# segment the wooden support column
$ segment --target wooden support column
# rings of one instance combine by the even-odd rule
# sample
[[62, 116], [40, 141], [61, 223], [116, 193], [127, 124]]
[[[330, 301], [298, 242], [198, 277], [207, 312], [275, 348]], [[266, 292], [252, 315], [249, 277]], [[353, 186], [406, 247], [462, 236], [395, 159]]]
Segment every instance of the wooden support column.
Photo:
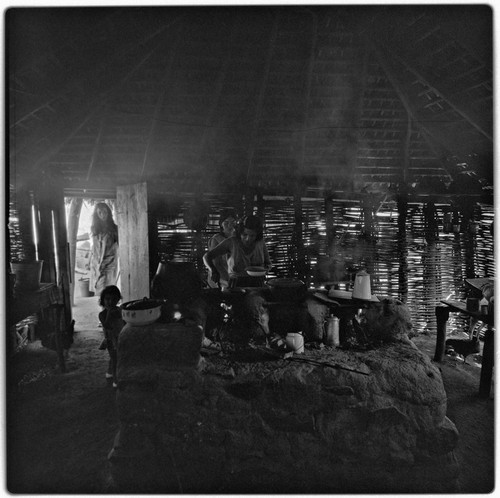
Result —
[[70, 267], [71, 282], [70, 287], [70, 301], [73, 306], [74, 303], [74, 294], [75, 284], [74, 280], [76, 279], [75, 273], [76, 261], [76, 257], [77, 235], [79, 222], [83, 199], [78, 197], [76, 197], [71, 199], [70, 207], [68, 217], [68, 237], [69, 245]]
[[43, 175], [43, 179], [39, 184], [38, 192], [40, 220], [40, 259], [43, 255], [45, 275], [50, 279], [45, 281], [55, 283], [59, 288], [61, 303], [53, 305], [52, 324], [55, 328], [54, 333], [59, 365], [62, 373], [66, 371], [63, 352], [64, 346], [68, 347], [71, 342], [72, 326], [72, 304], [70, 295], [71, 271], [69, 246], [67, 233], [64, 195], [62, 185], [58, 182], [56, 177], [47, 172]]
[[433, 201], [428, 203], [424, 207], [424, 215], [425, 237], [427, 244], [422, 258], [422, 262], [424, 270], [423, 275], [423, 306], [429, 308], [435, 306], [435, 302], [441, 298], [438, 294], [438, 279], [440, 279], [439, 268], [439, 254], [437, 246], [438, 232], [438, 225], [436, 209]]
[[487, 398], [490, 396], [492, 380], [495, 353], [494, 342], [494, 332], [492, 326], [489, 324], [485, 333], [483, 351], [482, 365], [480, 377], [480, 381], [479, 396], [483, 398]]
[[445, 351], [445, 346], [447, 330], [447, 323], [449, 316], [449, 309], [445, 306], [438, 306], [435, 308], [435, 312], [437, 323], [437, 334], [435, 354], [433, 360], [440, 363], [443, 359]]
[[158, 230], [158, 208], [155, 201], [149, 204], [148, 212], [148, 227], [149, 249], [149, 269], [150, 281], [152, 280], [157, 270], [160, 260], [160, 242]]
[[54, 324], [55, 328], [54, 335], [56, 351], [58, 360], [59, 366], [61, 373], [66, 373], [66, 369], [64, 355], [64, 341], [62, 335], [65, 331], [64, 325], [65, 327], [64, 312], [64, 306], [62, 305], [55, 304], [50, 306], [51, 310], [52, 320]]
[[67, 235], [66, 217], [63, 191], [62, 187], [56, 189], [54, 197], [54, 219], [55, 229], [56, 249], [58, 257], [58, 285], [61, 289], [64, 307], [64, 313], [63, 322], [65, 326], [64, 331], [68, 331], [72, 320], [72, 305], [70, 297], [70, 286], [73, 279], [70, 270], [70, 250]]
[[327, 192], [325, 198], [325, 214], [326, 232], [327, 248], [327, 252], [328, 256], [333, 256], [332, 252], [335, 235], [335, 232], [333, 224], [333, 202], [331, 192]]
[[294, 233], [294, 241], [296, 249], [296, 270], [298, 278], [302, 279], [305, 281], [308, 275], [307, 267], [305, 259], [305, 251], [303, 233], [303, 215], [302, 202], [301, 189], [299, 188], [294, 191], [294, 216], [295, 220]]
[[[64, 323], [69, 327], [72, 317], [70, 294], [70, 283], [72, 279], [70, 272], [70, 262], [63, 188], [54, 176], [46, 173], [40, 185], [39, 196], [39, 201], [41, 220], [41, 232], [40, 251], [48, 259], [48, 263], [46, 270], [50, 279], [48, 282], [56, 283], [61, 290], [64, 307]], [[52, 254], [54, 250], [57, 255], [57, 262]], [[46, 266], [44, 258], [44, 267]]]
[[141, 299], [150, 295], [149, 260], [148, 209], [148, 198], [147, 183], [142, 183], [117, 187], [116, 209], [119, 244], [119, 253], [121, 273], [121, 290], [124, 302], [136, 299]]
[[408, 249], [406, 233], [406, 228], [408, 204], [408, 196], [404, 194], [402, 195], [398, 195], [397, 199], [398, 219], [398, 243], [399, 265], [398, 275], [399, 287], [399, 298], [405, 303], [407, 302], [408, 294]]
[[[460, 231], [462, 234], [462, 238], [464, 246], [465, 260], [465, 278], [476, 278], [475, 269], [475, 235], [469, 230], [470, 223], [474, 218], [474, 212], [475, 204], [466, 198], [459, 199], [459, 209], [462, 215], [462, 219], [460, 225]], [[460, 239], [460, 234], [456, 237]]]
[[53, 233], [52, 204], [50, 196], [44, 189], [49, 188], [42, 182], [36, 196], [37, 200], [37, 217], [39, 221], [39, 229], [38, 233], [39, 239], [38, 243], [39, 249], [39, 259], [43, 261], [41, 281], [44, 282], [57, 284], [57, 275], [55, 257], [55, 253]]

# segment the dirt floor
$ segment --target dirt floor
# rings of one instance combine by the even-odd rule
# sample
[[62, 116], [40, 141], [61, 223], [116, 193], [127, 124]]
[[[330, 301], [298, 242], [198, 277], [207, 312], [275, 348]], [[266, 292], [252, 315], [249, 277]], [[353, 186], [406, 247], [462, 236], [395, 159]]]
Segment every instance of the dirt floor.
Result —
[[[7, 417], [7, 490], [13, 493], [102, 494], [115, 492], [110, 478], [107, 457], [118, 429], [115, 393], [110, 381], [105, 378], [108, 357], [107, 352], [98, 349], [103, 332], [98, 326], [97, 314], [99, 310], [96, 297], [84, 298], [76, 297], [73, 312], [76, 323], [74, 341], [66, 361], [67, 373], [60, 373], [55, 352], [41, 346], [40, 341], [31, 342], [7, 361], [6, 413]], [[448, 399], [448, 415], [461, 433], [456, 455], [461, 467], [460, 486], [463, 493], [490, 493], [494, 487], [495, 462], [494, 439], [494, 397], [483, 399], [478, 396], [481, 354], [477, 354], [464, 365], [461, 360], [448, 356], [440, 366]], [[432, 358], [435, 344], [435, 334], [413, 338], [418, 347]]]

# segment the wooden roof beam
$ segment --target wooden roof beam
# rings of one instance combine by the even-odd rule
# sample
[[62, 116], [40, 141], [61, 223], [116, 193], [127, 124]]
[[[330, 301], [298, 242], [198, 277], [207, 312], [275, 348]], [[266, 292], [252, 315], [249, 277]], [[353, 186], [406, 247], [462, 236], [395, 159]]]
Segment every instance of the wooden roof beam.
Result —
[[[391, 66], [391, 65], [387, 58], [378, 46], [374, 43], [373, 47], [377, 58], [380, 64], [384, 69], [389, 80], [399, 96], [403, 105], [407, 111], [409, 118], [413, 120], [420, 129], [422, 130], [424, 138], [431, 149], [439, 159], [440, 155], [430, 137], [433, 136], [429, 129], [420, 122], [416, 117], [413, 105], [411, 103], [404, 92], [401, 84], [396, 76], [394, 71]], [[442, 161], [443, 169], [451, 179], [452, 177]], [[441, 135], [438, 131], [437, 136]]]
[[465, 119], [478, 131], [491, 141], [493, 141], [492, 134], [485, 130], [483, 126], [476, 121], [476, 117], [471, 115], [470, 112], [465, 112], [460, 104], [449, 98], [440, 90], [433, 85], [408, 63], [395, 53], [394, 58], [398, 60], [405, 68], [413, 74], [432, 91], [441, 98], [460, 115]]

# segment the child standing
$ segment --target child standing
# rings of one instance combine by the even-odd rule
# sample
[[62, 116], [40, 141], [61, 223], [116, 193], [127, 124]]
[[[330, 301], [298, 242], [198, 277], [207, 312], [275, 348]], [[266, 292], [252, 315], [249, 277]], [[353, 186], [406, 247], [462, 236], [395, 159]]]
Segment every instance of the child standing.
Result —
[[117, 368], [117, 345], [119, 333], [125, 324], [122, 318], [121, 310], [117, 305], [122, 297], [120, 291], [117, 286], [112, 285], [104, 288], [101, 293], [99, 303], [104, 309], [99, 314], [99, 320], [103, 327], [106, 345], [110, 359], [106, 378], [113, 378], [113, 387], [117, 387], [116, 366]]

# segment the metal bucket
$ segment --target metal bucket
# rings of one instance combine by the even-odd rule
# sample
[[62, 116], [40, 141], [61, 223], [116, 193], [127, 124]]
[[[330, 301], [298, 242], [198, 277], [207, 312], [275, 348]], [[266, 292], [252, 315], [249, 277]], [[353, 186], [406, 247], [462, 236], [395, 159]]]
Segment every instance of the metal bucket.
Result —
[[94, 294], [90, 292], [89, 285], [89, 279], [79, 279], [77, 282], [77, 286], [79, 293], [80, 297], [92, 297], [90, 296]]

